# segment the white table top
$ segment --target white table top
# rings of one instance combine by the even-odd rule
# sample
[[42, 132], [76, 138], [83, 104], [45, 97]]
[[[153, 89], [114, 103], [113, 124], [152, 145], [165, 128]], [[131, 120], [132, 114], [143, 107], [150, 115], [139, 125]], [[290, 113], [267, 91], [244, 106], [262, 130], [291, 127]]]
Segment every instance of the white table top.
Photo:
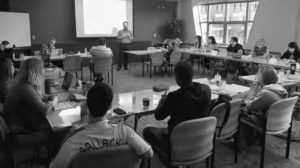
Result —
[[280, 60], [277, 64], [273, 64], [269, 63], [266, 59], [262, 58], [252, 58], [249, 56], [243, 55], [241, 58], [241, 59], [232, 58], [232, 56], [228, 56], [227, 53], [218, 53], [217, 55], [213, 55], [209, 52], [205, 53], [201, 53], [199, 50], [183, 48], [179, 50], [183, 53], [184, 53], [196, 55], [202, 56], [219, 59], [229, 60], [239, 62], [251, 63], [255, 63], [265, 65], [267, 65], [280, 68], [286, 69], [290, 69], [290, 64], [287, 62]]
[[[63, 60], [66, 56], [70, 56], [67, 54], [61, 54], [63, 55], [51, 56], [50, 55], [50, 60], [53, 61], [58, 61]], [[82, 54], [78, 54], [70, 55], [71, 56], [80, 56], [82, 58], [91, 58], [93, 57], [89, 54], [88, 54], [80, 53]]]
[[[165, 92], [158, 93], [151, 90], [143, 90], [135, 92], [136, 98], [136, 102], [137, 103], [133, 104], [132, 99], [134, 92], [123, 93], [114, 95], [113, 105], [112, 109], [108, 111], [106, 117], [111, 120], [115, 119], [122, 118], [133, 115], [144, 115], [153, 114], [157, 106], [162, 94]], [[53, 112], [48, 114], [47, 118], [52, 128], [61, 128], [65, 127], [70, 126], [75, 122], [80, 121], [80, 106], [74, 108], [60, 111]], [[233, 84], [229, 85], [224, 83], [220, 88], [214, 84], [210, 84], [208, 80], [205, 78], [203, 79], [197, 79], [193, 81], [209, 85], [212, 91], [212, 99], [216, 99], [218, 96], [218, 94], [225, 94], [231, 96], [235, 94], [246, 91], [250, 88], [239, 85]], [[112, 110], [116, 108], [120, 108], [127, 112], [125, 115], [119, 115], [115, 114]], [[143, 106], [143, 98], [146, 97], [150, 99], [150, 104], [147, 108]], [[171, 86], [169, 90], [170, 92], [178, 89], [178, 86]]]
[[[300, 74], [298, 73], [294, 74], [296, 75], [281, 76], [283, 77], [279, 76], [278, 84], [282, 85], [284, 87], [288, 87], [299, 86], [300, 84]], [[238, 78], [246, 81], [252, 82], [256, 81], [256, 75], [250, 75], [246, 76], [241, 76]]]
[[139, 50], [125, 51], [124, 52], [132, 55], [141, 56], [150, 55], [154, 53], [161, 52], [165, 52], [168, 50], [164, 49], [157, 49], [153, 50]]

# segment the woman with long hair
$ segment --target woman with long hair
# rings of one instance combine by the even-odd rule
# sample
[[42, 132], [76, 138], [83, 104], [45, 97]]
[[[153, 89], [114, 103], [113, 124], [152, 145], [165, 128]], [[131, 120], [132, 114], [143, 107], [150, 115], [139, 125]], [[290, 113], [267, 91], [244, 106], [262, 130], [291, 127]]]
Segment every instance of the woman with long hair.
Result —
[[0, 57], [0, 103], [3, 104], [5, 100], [6, 95], [9, 84], [13, 78], [14, 70], [13, 64], [12, 64], [11, 60], [5, 57]]
[[44, 102], [43, 99], [42, 83], [43, 83], [44, 74], [43, 61], [39, 58], [32, 58], [23, 62], [19, 71], [12, 85], [7, 93], [3, 111], [4, 113], [4, 118], [8, 125], [11, 129], [13, 133], [16, 132], [26, 132], [30, 134], [39, 133], [36, 141], [46, 141], [49, 137], [49, 132], [51, 132], [51, 128], [46, 118], [47, 113], [53, 110], [54, 102]]
[[206, 50], [209, 51], [218, 51], [217, 44], [214, 36], [209, 36], [207, 41]]
[[299, 63], [300, 63], [300, 50], [297, 43], [296, 42], [292, 42], [288, 44], [288, 49], [283, 55], [281, 58], [281, 59], [285, 59], [294, 60]]
[[269, 54], [269, 49], [268, 47], [265, 39], [261, 38], [261, 39], [257, 41], [254, 48], [252, 53], [252, 57], [264, 57], [264, 58], [268, 56]]

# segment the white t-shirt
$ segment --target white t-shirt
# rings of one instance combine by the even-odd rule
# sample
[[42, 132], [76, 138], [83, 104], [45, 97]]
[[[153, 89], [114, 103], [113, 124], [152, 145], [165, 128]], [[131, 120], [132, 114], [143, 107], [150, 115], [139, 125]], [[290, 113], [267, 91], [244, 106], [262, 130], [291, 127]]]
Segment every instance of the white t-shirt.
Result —
[[81, 131], [79, 131], [65, 141], [55, 159], [51, 162], [50, 168], [68, 168], [70, 163], [72, 159], [77, 153], [82, 152], [96, 150], [100, 150], [103, 148], [107, 148], [127, 144], [133, 148], [136, 151], [137, 155], [141, 155], [147, 152], [151, 149], [151, 146], [149, 145], [138, 135], [129, 127], [123, 124], [124, 123], [114, 124], [108, 123], [108, 120], [104, 120], [96, 123], [86, 125]]
[[93, 46], [90, 50], [90, 54], [94, 57], [113, 57], [113, 54], [111, 49], [105, 46]]

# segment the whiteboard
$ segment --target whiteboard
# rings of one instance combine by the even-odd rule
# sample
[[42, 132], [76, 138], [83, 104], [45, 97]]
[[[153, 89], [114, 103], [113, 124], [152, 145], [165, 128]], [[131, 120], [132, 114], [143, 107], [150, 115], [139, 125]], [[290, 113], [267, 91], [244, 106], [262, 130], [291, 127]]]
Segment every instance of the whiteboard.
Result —
[[28, 13], [20, 13], [4, 12], [0, 12], [0, 41], [6, 40], [10, 42], [10, 45], [16, 45], [16, 47], [26, 47], [31, 46], [31, 42], [30, 23], [30, 18]]

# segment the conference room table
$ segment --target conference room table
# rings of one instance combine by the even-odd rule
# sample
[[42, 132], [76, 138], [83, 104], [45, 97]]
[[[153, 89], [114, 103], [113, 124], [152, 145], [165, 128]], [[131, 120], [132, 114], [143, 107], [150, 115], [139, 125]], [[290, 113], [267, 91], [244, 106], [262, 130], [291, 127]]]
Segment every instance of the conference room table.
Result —
[[[138, 124], [138, 120], [143, 116], [154, 114], [156, 108], [158, 104], [161, 97], [165, 92], [155, 92], [149, 89], [150, 90], [142, 90], [140, 91], [115, 94], [114, 97], [111, 110], [107, 111], [106, 118], [110, 120], [118, 120], [122, 119], [126, 120], [128, 117], [133, 116], [134, 118], [134, 128], [136, 131]], [[68, 109], [57, 111], [52, 112], [47, 115], [48, 120], [53, 129], [53, 130], [60, 129], [67, 127], [72, 127], [76, 123], [80, 123], [81, 126], [87, 123], [85, 122], [81, 122], [81, 107], [82, 103], [76, 104], [75, 102], [74, 107]], [[230, 96], [247, 91], [249, 87], [233, 84], [226, 84], [224, 81], [221, 86], [217, 86], [216, 84], [212, 83], [206, 78], [199, 79], [195, 79], [194, 81], [206, 84], [211, 88], [212, 92], [211, 100], [217, 99], [219, 95], [225, 95]], [[127, 114], [120, 115], [116, 114], [112, 109], [119, 108], [125, 111]], [[149, 106], [143, 106], [143, 98], [148, 98], [150, 101]], [[174, 91], [178, 89], [178, 86], [170, 86], [168, 92]], [[137, 101], [133, 102], [132, 96], [135, 95]]]
[[[153, 49], [143, 50], [139, 50], [123, 51], [126, 53], [131, 56], [140, 57], [142, 58], [142, 70], [143, 68], [142, 74], [144, 77], [144, 73], [145, 59], [146, 57], [151, 55], [152, 54], [159, 52], [167, 52], [168, 50], [164, 48], [161, 48], [157, 49]], [[150, 78], [152, 77], [152, 73], [150, 73]], [[150, 62], [150, 68], [151, 66], [151, 60]]]
[[62, 61], [65, 57], [70, 56], [79, 56], [83, 59], [91, 59], [92, 57], [89, 53], [85, 54], [86, 53], [79, 53], [75, 54], [65, 54], [50, 56], [50, 61]]
[[[255, 63], [257, 64], [271, 66], [275, 68], [286, 69], [290, 69], [290, 65], [289, 61], [279, 60], [278, 59], [277, 63], [270, 63], [268, 60], [260, 58], [253, 58], [250, 56], [243, 55], [241, 58], [234, 58], [231, 56], [227, 55], [227, 52], [218, 52], [214, 54], [211, 52], [205, 52], [205, 53], [199, 50], [188, 48], [181, 48], [180, 50], [182, 53], [199, 56], [200, 57], [206, 57], [216, 59], [226, 60], [244, 63]], [[299, 71], [299, 69], [296, 70]]]
[[[61, 61], [68, 56], [79, 56], [83, 59], [91, 59], [92, 57], [89, 53], [85, 54], [86, 53], [78, 53], [76, 54], [67, 54], [55, 55], [51, 55], [50, 57], [50, 61]], [[14, 61], [18, 62], [22, 62], [26, 60], [34, 57], [39, 57], [37, 56], [23, 56], [19, 58], [15, 58]]]
[[[286, 75], [278, 75], [279, 78], [278, 83], [279, 84], [286, 88], [289, 88], [296, 87], [300, 86], [300, 73], [297, 73], [293, 75], [292, 74]], [[257, 79], [257, 75], [250, 75], [246, 76], [239, 76], [238, 78], [245, 81], [252, 82], [256, 81]]]

